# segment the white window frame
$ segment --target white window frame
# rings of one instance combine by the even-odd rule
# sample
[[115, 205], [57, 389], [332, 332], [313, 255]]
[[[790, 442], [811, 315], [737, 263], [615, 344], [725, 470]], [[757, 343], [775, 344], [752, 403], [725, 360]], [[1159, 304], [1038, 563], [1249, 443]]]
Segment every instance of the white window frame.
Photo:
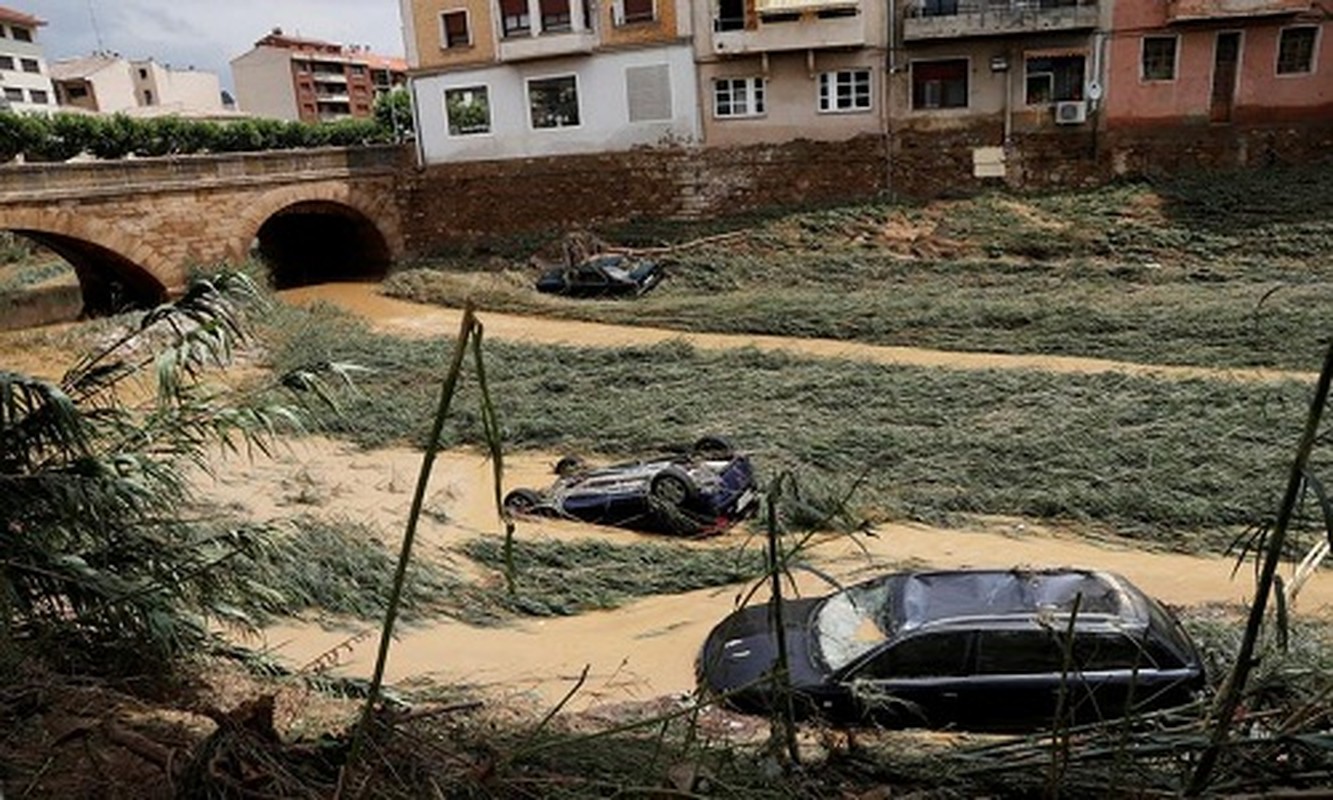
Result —
[[[1140, 54], [1139, 62], [1141, 83], [1172, 83], [1178, 79], [1181, 50], [1180, 36], [1175, 34], [1146, 34], [1140, 38]], [[1149, 39], [1159, 40], [1166, 39], [1174, 40], [1172, 69], [1170, 78], [1147, 77], [1145, 67], [1146, 46]]]
[[[445, 123], [444, 132], [446, 137], [456, 139], [489, 136], [493, 136], [495, 127], [494, 110], [492, 103], [493, 92], [490, 85], [485, 83], [472, 83], [445, 86], [440, 94]], [[451, 133], [447, 98], [449, 93], [456, 91], [476, 90], [478, 89], [485, 90], [487, 101], [487, 130], [483, 132]]]
[[[816, 86], [818, 113], [825, 114], [865, 113], [874, 109], [874, 83], [872, 70], [867, 67], [853, 67], [844, 69], [832, 70], [820, 73]], [[838, 76], [849, 75], [852, 86], [852, 105], [844, 107], [838, 106]], [[857, 105], [860, 95], [856, 90], [859, 75], [864, 75], [865, 83], [864, 105]]]
[[[632, 25], [643, 24], [656, 21], [659, 17], [658, 0], [652, 0], [652, 11], [651, 16], [645, 19], [639, 19], [627, 21], [624, 9], [624, 0], [614, 0], [612, 4], [612, 19], [614, 26], [619, 27], [627, 25]], [[571, 2], [576, 2], [579, 0], [571, 0]]]
[[[712, 79], [712, 109], [714, 119], [735, 119], [758, 118], [767, 115], [767, 80], [762, 76], [725, 76]], [[745, 95], [746, 99], [744, 112], [723, 114], [719, 112], [718, 93], [719, 86], [725, 83], [728, 87], [728, 94], [732, 91], [731, 87], [736, 82], [743, 82], [746, 89]], [[736, 104], [732, 96], [730, 104], [734, 110]], [[760, 109], [760, 97], [763, 107]], [[760, 91], [756, 92], [757, 87]]]
[[[1279, 78], [1304, 78], [1316, 74], [1323, 26], [1318, 24], [1308, 24], [1303, 24], [1284, 26], [1280, 28], [1275, 48], [1274, 59], [1274, 75]], [[1281, 60], [1282, 42], [1283, 36], [1288, 30], [1312, 28], [1314, 33], [1308, 70], [1295, 72], [1279, 72]]]
[[[466, 8], [452, 8], [440, 10], [439, 18], [440, 48], [444, 50], [473, 46], [474, 42], [473, 26], [472, 24], [470, 10]], [[449, 45], [447, 26], [445, 20], [447, 16], [460, 13], [464, 14], [467, 34], [467, 41], [460, 45]]]
[[[578, 74], [573, 72], [526, 77], [524, 84], [524, 92], [525, 110], [529, 129], [535, 132], [577, 130], [583, 126], [584, 112], [582, 106], [582, 93]], [[573, 125], [563, 125], [548, 127], [537, 127], [533, 118], [531, 98], [531, 86], [532, 82], [553, 80], [573, 77], [578, 118], [578, 123]]]

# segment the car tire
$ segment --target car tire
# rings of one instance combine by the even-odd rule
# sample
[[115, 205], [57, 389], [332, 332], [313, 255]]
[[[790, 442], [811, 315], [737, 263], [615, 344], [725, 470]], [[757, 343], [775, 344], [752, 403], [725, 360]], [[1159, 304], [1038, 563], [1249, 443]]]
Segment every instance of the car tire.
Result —
[[554, 473], [561, 478], [569, 477], [585, 469], [585, 462], [577, 456], [565, 456], [558, 460], [554, 467]]
[[649, 489], [651, 497], [655, 500], [673, 508], [679, 508], [685, 505], [693, 498], [694, 488], [688, 474], [676, 467], [667, 467], [652, 478]]
[[734, 457], [735, 449], [729, 440], [718, 436], [705, 436], [698, 439], [694, 444], [691, 451], [695, 458], [703, 460], [728, 460]]
[[543, 503], [543, 498], [539, 493], [531, 489], [520, 488], [511, 491], [505, 496], [502, 502], [504, 510], [513, 515], [524, 515], [533, 514]]

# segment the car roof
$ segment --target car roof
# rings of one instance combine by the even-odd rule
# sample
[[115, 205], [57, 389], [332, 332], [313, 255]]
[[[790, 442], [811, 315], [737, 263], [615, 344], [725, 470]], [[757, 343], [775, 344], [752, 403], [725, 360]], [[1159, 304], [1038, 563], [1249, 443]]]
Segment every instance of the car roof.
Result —
[[902, 631], [930, 626], [972, 627], [1002, 625], [1051, 617], [1067, 617], [1073, 613], [1076, 599], [1078, 604], [1076, 623], [1081, 627], [1115, 624], [1139, 627], [1148, 623], [1148, 613], [1140, 594], [1122, 578], [1107, 572], [1070, 569], [1034, 570], [1013, 569], [1009, 570], [968, 570], [903, 573], [899, 578], [892, 607], [895, 628]]

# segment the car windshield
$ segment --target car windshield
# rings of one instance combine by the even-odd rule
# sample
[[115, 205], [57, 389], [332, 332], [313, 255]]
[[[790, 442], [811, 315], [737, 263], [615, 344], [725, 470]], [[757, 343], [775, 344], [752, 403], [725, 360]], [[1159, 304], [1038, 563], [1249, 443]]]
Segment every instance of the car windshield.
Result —
[[838, 670], [885, 641], [890, 633], [887, 629], [889, 590], [888, 582], [882, 580], [852, 587], [825, 600], [818, 611], [815, 622], [815, 636], [823, 660], [832, 671]]

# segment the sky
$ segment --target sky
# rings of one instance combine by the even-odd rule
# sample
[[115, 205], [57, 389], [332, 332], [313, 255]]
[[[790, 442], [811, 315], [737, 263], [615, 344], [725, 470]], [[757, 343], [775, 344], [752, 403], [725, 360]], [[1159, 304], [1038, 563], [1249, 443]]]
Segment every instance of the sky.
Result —
[[129, 59], [150, 58], [176, 69], [196, 68], [217, 74], [224, 88], [233, 88], [230, 60], [252, 49], [254, 42], [278, 26], [284, 33], [346, 44], [368, 45], [373, 52], [402, 57], [404, 50], [398, 0], [2, 0], [7, 7], [39, 17], [49, 24], [39, 29], [38, 37], [48, 61], [88, 55], [100, 50], [117, 53]]

